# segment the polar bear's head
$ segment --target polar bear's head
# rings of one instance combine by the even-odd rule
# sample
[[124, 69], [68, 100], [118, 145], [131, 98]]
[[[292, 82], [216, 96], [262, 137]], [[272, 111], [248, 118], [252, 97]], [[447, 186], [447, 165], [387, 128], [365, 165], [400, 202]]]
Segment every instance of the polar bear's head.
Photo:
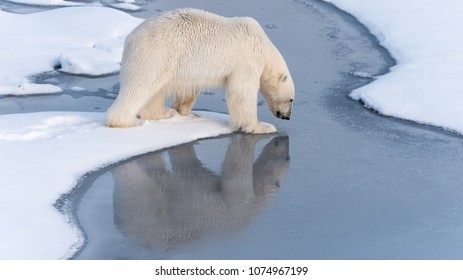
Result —
[[293, 81], [291, 75], [284, 64], [283, 71], [279, 72], [268, 71], [266, 74], [264, 70], [260, 83], [260, 88], [264, 98], [269, 108], [275, 116], [282, 119], [288, 120], [290, 119], [292, 107], [295, 96], [295, 90]]

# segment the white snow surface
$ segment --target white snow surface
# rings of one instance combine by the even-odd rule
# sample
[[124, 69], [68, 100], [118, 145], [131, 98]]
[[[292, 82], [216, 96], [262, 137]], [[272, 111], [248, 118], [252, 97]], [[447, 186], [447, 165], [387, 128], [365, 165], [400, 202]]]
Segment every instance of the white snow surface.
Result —
[[42, 93], [52, 93], [62, 91], [59, 87], [48, 84], [35, 84], [30, 80], [30, 76], [53, 70], [56, 65], [62, 65], [61, 71], [74, 74], [101, 75], [118, 72], [122, 56], [123, 44], [126, 35], [143, 20], [114, 9], [101, 7], [68, 7], [30, 14], [14, 14], [0, 11], [0, 37], [3, 41], [0, 45], [0, 94], [9, 94], [16, 95]]
[[[59, 6], [63, 7], [72, 6], [83, 6], [85, 5], [98, 6], [102, 4], [99, 1], [95, 2], [79, 2], [60, 0], [5, 0], [9, 2], [22, 4], [42, 6]], [[110, 4], [110, 6], [119, 9], [126, 10], [135, 11], [140, 9], [140, 7], [134, 4], [135, 0], [116, 0], [116, 3]]]
[[142, 8], [139, 7], [139, 6], [132, 4], [128, 2], [123, 2], [125, 3], [116, 3], [111, 5], [111, 7], [117, 8], [119, 9], [131, 11], [136, 11]]
[[13, 3], [14, 3], [43, 6], [78, 6], [85, 5], [82, 3], [69, 1], [61, 0], [6, 0]]
[[201, 138], [210, 137], [230, 133], [227, 115], [207, 112], [196, 112], [197, 116], [177, 117], [160, 121], [148, 121], [135, 128], [123, 129], [105, 128], [103, 124], [105, 113], [61, 112], [41, 112], [37, 113], [0, 115], [0, 198], [0, 259], [54, 259], [71, 257], [80, 246], [83, 241], [81, 234], [53, 205], [62, 194], [71, 190], [82, 176], [86, 173], [132, 156], [191, 141]]
[[390, 73], [380, 77], [374, 82], [356, 90], [351, 94], [351, 98], [364, 101], [366, 105], [384, 115], [396, 117], [445, 128], [463, 134], [463, 92], [461, 84], [463, 77], [463, 30], [462, 25], [463, 1], [457, 0], [406, 0], [400, 1], [378, 0], [371, 1], [359, 0], [326, 0], [353, 15], [369, 29], [388, 50], [397, 61], [397, 65], [391, 69]]

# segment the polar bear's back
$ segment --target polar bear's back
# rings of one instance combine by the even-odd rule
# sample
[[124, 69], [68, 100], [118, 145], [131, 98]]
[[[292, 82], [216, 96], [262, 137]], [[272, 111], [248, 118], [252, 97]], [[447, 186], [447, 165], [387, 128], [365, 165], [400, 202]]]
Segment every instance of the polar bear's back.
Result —
[[[173, 39], [177, 36], [180, 39], [186, 40], [190, 43], [198, 43], [206, 41], [209, 45], [211, 40], [220, 43], [230, 43], [237, 38], [241, 41], [245, 41], [252, 38], [261, 38], [265, 34], [259, 24], [253, 19], [249, 17], [234, 17], [228, 18], [205, 11], [196, 9], [179, 9], [164, 13], [145, 22], [146, 24], [151, 25], [150, 29], [156, 30], [156, 36], [164, 40], [169, 37]], [[170, 34], [162, 34], [167, 31]]]
[[[269, 40], [260, 25], [254, 19], [247, 17], [238, 17], [228, 18], [197, 9], [180, 9], [164, 13], [147, 20], [137, 27], [127, 38], [124, 53], [123, 63], [130, 63], [126, 60], [135, 61], [140, 64], [144, 62], [132, 57], [136, 56], [153, 58], [153, 63], [167, 67], [173, 67], [164, 71], [175, 72], [178, 78], [182, 80], [190, 80], [194, 77], [198, 83], [202, 83], [201, 78], [211, 81], [212, 72], [216, 77], [217, 83], [221, 84], [220, 79], [227, 75], [239, 61], [249, 65], [259, 65], [264, 68], [263, 47]], [[153, 71], [154, 66], [147, 66]]]

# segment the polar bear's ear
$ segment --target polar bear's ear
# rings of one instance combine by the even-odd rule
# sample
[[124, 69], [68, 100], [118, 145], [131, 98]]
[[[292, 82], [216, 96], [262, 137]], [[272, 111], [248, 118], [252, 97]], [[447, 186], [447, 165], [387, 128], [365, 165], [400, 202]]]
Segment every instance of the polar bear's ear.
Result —
[[286, 81], [288, 76], [285, 74], [281, 74], [279, 81], [283, 83], [284, 82]]

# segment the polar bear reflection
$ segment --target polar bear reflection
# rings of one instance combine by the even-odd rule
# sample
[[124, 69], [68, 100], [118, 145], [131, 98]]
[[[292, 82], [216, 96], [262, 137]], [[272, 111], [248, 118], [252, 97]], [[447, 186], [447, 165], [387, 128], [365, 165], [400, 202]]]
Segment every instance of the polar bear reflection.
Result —
[[236, 231], [246, 226], [279, 188], [281, 180], [285, 177], [289, 168], [289, 141], [287, 136], [274, 137], [265, 147], [254, 163], [254, 154], [256, 143], [266, 137], [258, 135], [232, 135], [221, 167], [220, 176], [205, 168], [196, 156], [193, 144], [184, 145], [167, 151], [172, 167], [167, 169], [160, 152], [117, 166], [112, 172], [115, 180], [114, 199], [114, 208], [115, 222], [121, 232], [141, 245], [151, 249], [159, 248], [172, 249], [186, 242], [197, 240], [220, 231]]

